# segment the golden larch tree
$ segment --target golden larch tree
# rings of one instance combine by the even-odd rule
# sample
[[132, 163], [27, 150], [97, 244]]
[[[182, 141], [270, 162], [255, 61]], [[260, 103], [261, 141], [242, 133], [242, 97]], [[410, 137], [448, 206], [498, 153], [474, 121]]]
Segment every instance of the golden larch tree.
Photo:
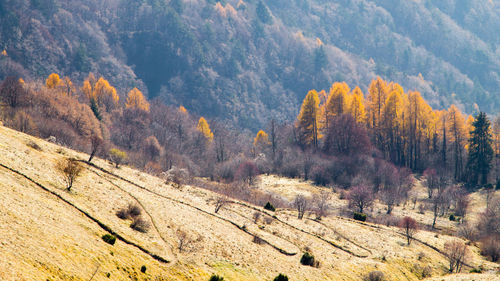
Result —
[[368, 112], [368, 126], [372, 128], [379, 128], [381, 123], [382, 117], [382, 110], [388, 94], [387, 91], [388, 91], [387, 82], [383, 80], [378, 76], [377, 79], [373, 80], [370, 85], [368, 91], [369, 93], [367, 98]]
[[296, 125], [298, 132], [298, 140], [300, 144], [305, 145], [310, 145], [317, 149], [318, 146], [318, 139], [320, 138], [319, 131], [318, 126], [319, 128], [319, 99], [318, 94], [316, 90], [310, 90], [306, 96], [302, 104]]
[[186, 108], [185, 107], [181, 105], [180, 107], [179, 105], [179, 112], [185, 114], [187, 114], [188, 113]]
[[200, 117], [197, 127], [197, 130], [210, 142], [212, 142], [214, 137], [213, 133], [212, 133], [208, 123], [204, 117]]
[[92, 95], [96, 100], [99, 106], [105, 106], [108, 111], [117, 105], [119, 101], [119, 97], [115, 88], [110, 85], [109, 81], [108, 81], [101, 76], [94, 86], [94, 94]]
[[356, 86], [354, 90], [352, 92], [347, 109], [348, 113], [350, 113], [353, 117], [356, 122], [360, 123], [364, 123], [366, 119], [366, 115], [364, 103], [364, 97], [362, 92], [360, 88]]
[[329, 95], [327, 99], [323, 111], [322, 109], [323, 116], [324, 130], [328, 132], [329, 123], [331, 119], [335, 116], [342, 115], [346, 110], [347, 106], [347, 96], [350, 90], [348, 85], [344, 82], [335, 82], [330, 89]]
[[133, 88], [128, 94], [126, 104], [126, 108], [133, 108], [140, 109], [144, 111], [149, 112], [149, 108], [150, 106], [141, 91], [136, 88]]
[[264, 147], [268, 145], [269, 143], [268, 135], [265, 131], [261, 130], [259, 130], [254, 139], [254, 146], [257, 147]]
[[49, 89], [54, 89], [60, 85], [61, 81], [59, 74], [53, 73], [51, 74], [50, 74], [46, 80], [46, 87]]

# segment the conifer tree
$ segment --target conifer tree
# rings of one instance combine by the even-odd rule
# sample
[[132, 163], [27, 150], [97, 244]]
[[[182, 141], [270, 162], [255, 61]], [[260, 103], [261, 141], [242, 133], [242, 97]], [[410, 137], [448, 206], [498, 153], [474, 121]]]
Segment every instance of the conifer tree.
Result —
[[490, 171], [492, 158], [493, 158], [492, 137], [491, 133], [490, 122], [484, 112], [480, 112], [473, 121], [472, 126], [472, 131], [470, 132], [469, 145], [469, 152], [468, 156], [467, 169], [469, 173], [469, 185], [475, 186], [479, 183], [483, 185], [487, 184], [488, 179], [488, 175]]
[[143, 95], [141, 91], [136, 88], [133, 88], [128, 94], [126, 104], [126, 108], [133, 108], [142, 110], [149, 113], [149, 109], [150, 105], [149, 104]]
[[210, 142], [212, 141], [214, 136], [213, 133], [212, 133], [208, 123], [204, 117], [200, 117], [197, 127], [197, 130]]
[[296, 125], [298, 133], [298, 139], [299, 143], [303, 146], [311, 146], [316, 149], [318, 146], [319, 133], [318, 126], [319, 99], [318, 94], [316, 90], [309, 91], [304, 100], [300, 111]]

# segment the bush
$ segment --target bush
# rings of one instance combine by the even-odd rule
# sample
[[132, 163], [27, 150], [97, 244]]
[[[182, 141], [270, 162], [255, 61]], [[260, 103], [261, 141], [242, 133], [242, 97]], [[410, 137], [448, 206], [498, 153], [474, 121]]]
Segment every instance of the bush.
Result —
[[141, 210], [138, 205], [134, 204], [130, 203], [127, 208], [123, 208], [118, 210], [116, 213], [117, 217], [118, 217], [121, 219], [133, 219], [140, 216], [141, 214]]
[[432, 267], [428, 265], [424, 267], [422, 271], [422, 277], [424, 278], [431, 277], [432, 275]]
[[301, 256], [300, 263], [303, 265], [310, 266], [314, 266], [315, 264], [315, 259], [313, 255], [308, 252], [305, 252], [302, 257]]
[[482, 273], [482, 272], [481, 268], [474, 268], [470, 270], [470, 273]]
[[102, 236], [103, 241], [105, 241], [107, 243], [111, 245], [114, 245], [116, 241], [116, 237], [114, 235], [108, 234], [106, 234]]
[[263, 239], [256, 235], [254, 235], [253, 238], [252, 242], [256, 244], [260, 245], [264, 243], [264, 240]]
[[275, 207], [269, 202], [267, 202], [264, 207], [264, 209], [271, 211], [275, 212], [273, 211], [275, 211]]
[[362, 222], [366, 221], [367, 215], [363, 213], [355, 212], [354, 213], [353, 218], [356, 220], [360, 221], [364, 221]]
[[31, 140], [26, 144], [29, 148], [30, 147], [38, 151], [42, 151], [42, 149], [35, 141]]
[[140, 270], [141, 270], [142, 273], [145, 273], [147, 268], [146, 267], [145, 265], [142, 265]]
[[492, 262], [497, 262], [500, 258], [500, 242], [495, 236], [491, 236], [486, 238], [481, 241], [481, 254], [490, 258]]
[[109, 156], [111, 161], [115, 164], [116, 168], [117, 168], [126, 161], [127, 157], [127, 153], [118, 149], [117, 149], [114, 148], [109, 151]]
[[148, 222], [144, 220], [140, 217], [136, 217], [133, 221], [130, 226], [131, 228], [137, 231], [144, 233], [148, 232], [149, 228], [150, 227]]
[[287, 281], [289, 280], [287, 276], [283, 274], [280, 273], [278, 276], [273, 279], [273, 281]]
[[456, 219], [455, 215], [454, 214], [450, 214], [449, 219], [451, 221], [455, 221]]
[[223, 277], [216, 275], [212, 275], [209, 280], [210, 281], [223, 281], [224, 279]]
[[385, 280], [384, 273], [380, 271], [372, 271], [363, 279], [366, 281], [381, 281]]
[[313, 181], [315, 185], [323, 186], [327, 186], [330, 182], [330, 181], [327, 170], [323, 167], [319, 167], [317, 166], [313, 168], [311, 172]]

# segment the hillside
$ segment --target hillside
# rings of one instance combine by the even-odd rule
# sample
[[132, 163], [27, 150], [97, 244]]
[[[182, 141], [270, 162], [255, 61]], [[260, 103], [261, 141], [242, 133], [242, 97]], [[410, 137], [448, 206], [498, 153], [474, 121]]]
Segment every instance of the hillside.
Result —
[[0, 51], [6, 49], [6, 55], [0, 56], [0, 80], [11, 74], [33, 79], [43, 79], [53, 72], [81, 81], [91, 71], [108, 79], [123, 94], [136, 85], [151, 98], [159, 97], [168, 104], [183, 105], [192, 112], [212, 118], [221, 118], [243, 127], [256, 130], [271, 118], [290, 120], [296, 115], [299, 104], [309, 89], [328, 89], [334, 81], [345, 81], [366, 91], [370, 80], [377, 76], [400, 83], [406, 89], [419, 90], [434, 108], [446, 108], [453, 103], [469, 114], [481, 110], [493, 114], [500, 105], [500, 61], [498, 57], [499, 38], [494, 35], [500, 26], [499, 2], [474, 0], [424, 1], [388, 1], [384, 0], [332, 1], [310, 0], [284, 1], [230, 0], [226, 1], [142, 0], [70, 1], [9, 0], [0, 2]]
[[[89, 280], [95, 273], [94, 280], [207, 280], [213, 272], [223, 276], [227, 280], [271, 280], [279, 273], [285, 273], [293, 280], [358, 280], [373, 270], [383, 271], [388, 280], [420, 280], [426, 266], [438, 280], [468, 280], [473, 277], [467, 274], [442, 276], [447, 273], [447, 261], [441, 252], [445, 242], [457, 238], [425, 231], [418, 232], [413, 243], [408, 247], [398, 228], [359, 222], [338, 215], [346, 206], [335, 192], [329, 202], [333, 207], [332, 214], [318, 222], [309, 214], [302, 220], [297, 219], [295, 210], [281, 207], [274, 213], [252, 204], [234, 200], [215, 214], [214, 203], [219, 194], [197, 186], [175, 187], [161, 179], [126, 167], [116, 168], [105, 160], [94, 159], [95, 166], [86, 164], [83, 176], [77, 180], [70, 193], [65, 191], [61, 176], [55, 172], [54, 166], [57, 161], [67, 156], [85, 160], [88, 156], [0, 126], [0, 180], [2, 209], [0, 213], [1, 237], [0, 279], [5, 280]], [[307, 182], [269, 176], [262, 176], [256, 189], [269, 194], [269, 198], [281, 198], [282, 202], [290, 201], [299, 192], [308, 196], [319, 192], [321, 188], [313, 186]], [[130, 203], [139, 205], [145, 219], [151, 226], [146, 234], [135, 231], [129, 227], [130, 221], [120, 220], [114, 213]], [[477, 248], [471, 243], [472, 254], [465, 271], [482, 266], [484, 274], [473, 274], [474, 280], [491, 280], [499, 276], [495, 274], [497, 265], [482, 259]], [[409, 206], [395, 207], [394, 216], [411, 215], [423, 224], [428, 224], [432, 214], [419, 214]], [[300, 257], [305, 250], [312, 252], [320, 263], [318, 268], [299, 265]], [[484, 195], [475, 192], [469, 213], [472, 218], [484, 208]], [[442, 232], [454, 232], [458, 224], [440, 217], [437, 223]], [[105, 243], [100, 237], [110, 231], [120, 238], [113, 246]], [[179, 238], [182, 231], [194, 240], [179, 252]], [[375, 205], [370, 212], [376, 214], [383, 211], [382, 205]], [[418, 184], [415, 191], [424, 198], [425, 192]], [[260, 212], [261, 218], [254, 222], [254, 212]], [[252, 243], [254, 235], [262, 239], [260, 243]], [[144, 274], [139, 271], [143, 264], [147, 269]], [[197, 185], [204, 186], [204, 180], [199, 180]], [[222, 185], [211, 189], [227, 188]]]

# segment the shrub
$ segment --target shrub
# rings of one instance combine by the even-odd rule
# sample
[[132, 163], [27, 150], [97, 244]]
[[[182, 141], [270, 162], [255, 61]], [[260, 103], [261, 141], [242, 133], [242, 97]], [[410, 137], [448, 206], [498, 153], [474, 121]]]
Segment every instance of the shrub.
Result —
[[431, 277], [432, 275], [432, 267], [428, 265], [424, 267], [422, 271], [422, 277], [424, 278]]
[[275, 207], [269, 202], [267, 202], [264, 207], [264, 209], [271, 211], [275, 212], [273, 211], [275, 211]]
[[264, 243], [264, 240], [263, 239], [256, 235], [254, 235], [253, 238], [252, 242], [256, 244], [260, 245]]
[[110, 149], [109, 154], [110, 160], [115, 164], [116, 168], [117, 168], [126, 161], [127, 157], [127, 153], [118, 149], [112, 148], [114, 149]]
[[140, 217], [135, 217], [133, 221], [130, 226], [133, 229], [140, 232], [145, 233], [148, 231], [150, 226], [149, 223]]
[[116, 216], [121, 219], [127, 219], [128, 217], [128, 213], [126, 209], [120, 209], [116, 212]]
[[449, 219], [451, 221], [455, 221], [456, 219], [455, 215], [454, 214], [450, 214]]
[[385, 280], [384, 273], [380, 271], [372, 271], [363, 279], [366, 281], [381, 281]]
[[107, 243], [111, 245], [114, 245], [116, 241], [116, 237], [114, 235], [108, 234], [106, 234], [102, 236], [103, 241], [105, 241]]
[[415, 234], [418, 230], [418, 223], [413, 218], [406, 216], [400, 220], [399, 226], [404, 232], [407, 239], [407, 244], [410, 245], [411, 241], [411, 240]]
[[145, 265], [142, 265], [140, 271], [143, 273], [145, 273], [147, 268], [146, 267]]
[[313, 181], [315, 185], [326, 186], [330, 183], [330, 180], [327, 171], [324, 167], [319, 167], [317, 166], [313, 168], [311, 172]]
[[305, 252], [302, 256], [300, 260], [300, 263], [303, 265], [310, 266], [314, 266], [315, 264], [315, 259], [313, 255], [308, 252]]
[[138, 205], [134, 204], [129, 204], [127, 210], [128, 215], [133, 218], [141, 215], [141, 210]]
[[26, 144], [29, 148], [30, 147], [38, 151], [42, 151], [42, 149], [35, 141], [31, 140]]
[[482, 269], [480, 268], [474, 268], [470, 270], [470, 273], [482, 273]]
[[216, 275], [212, 275], [209, 280], [210, 281], [223, 281], [224, 279], [223, 277]]
[[287, 281], [289, 280], [287, 276], [283, 274], [280, 273], [278, 276], [273, 279], [273, 281]]
[[491, 236], [486, 238], [481, 241], [481, 254], [490, 258], [492, 262], [497, 262], [500, 258], [500, 241], [493, 236]]
[[353, 218], [356, 220], [360, 221], [364, 221], [362, 222], [366, 221], [367, 215], [363, 213], [355, 212], [354, 213]]

